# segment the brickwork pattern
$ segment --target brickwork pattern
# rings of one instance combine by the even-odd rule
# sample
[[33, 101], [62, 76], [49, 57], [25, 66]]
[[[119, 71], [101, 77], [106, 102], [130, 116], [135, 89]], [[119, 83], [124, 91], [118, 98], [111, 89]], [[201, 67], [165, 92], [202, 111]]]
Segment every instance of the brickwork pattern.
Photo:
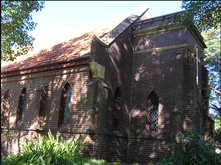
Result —
[[[103, 121], [99, 120], [99, 122], [102, 122], [103, 126], [106, 131], [105, 131], [103, 136], [106, 135], [106, 141], [107, 143], [102, 146], [107, 148], [103, 155], [106, 160], [111, 161], [127, 161], [127, 139], [129, 132], [129, 120], [130, 98], [130, 86], [131, 86], [130, 82], [131, 76], [133, 48], [132, 47], [132, 27], [127, 28], [109, 47], [105, 47], [96, 41], [92, 42], [91, 53], [89, 62], [93, 60], [101, 65], [105, 66], [105, 78], [104, 82], [108, 85], [108, 94], [106, 112], [107, 110], [106, 116], [103, 116]], [[113, 130], [113, 120], [114, 100], [115, 90], [119, 87], [122, 99], [121, 108], [119, 115], [118, 130]], [[126, 138], [126, 140], [121, 140], [124, 139]]]
[[[31, 74], [24, 76], [11, 77], [2, 79], [1, 88], [1, 95], [3, 95], [5, 91], [9, 90], [11, 97], [9, 101], [10, 105], [9, 129], [9, 133], [14, 130], [19, 130], [19, 132], [25, 132], [29, 133], [29, 130], [32, 130], [38, 121], [39, 116], [40, 100], [40, 92], [46, 85], [48, 88], [48, 93], [45, 106], [46, 116], [44, 120], [44, 125], [42, 131], [46, 131], [50, 129], [54, 132], [80, 132], [83, 127], [84, 127], [85, 113], [83, 105], [80, 101], [80, 93], [87, 93], [88, 73], [88, 66], [82, 66], [80, 67], [76, 67], [46, 72]], [[69, 113], [69, 123], [67, 127], [62, 128], [58, 128], [58, 122], [60, 106], [60, 101], [62, 89], [67, 82], [70, 84], [72, 91], [70, 112]], [[16, 124], [16, 117], [18, 105], [19, 97], [21, 90], [25, 87], [27, 91], [27, 103], [25, 111], [24, 119], [24, 123], [20, 126]], [[23, 138], [20, 134], [17, 138]]]
[[[168, 137], [172, 131], [173, 132], [181, 131], [186, 128], [202, 128], [203, 124], [203, 116], [201, 112], [202, 106], [202, 79], [207, 79], [200, 74], [199, 77], [199, 85], [196, 84], [196, 61], [193, 50], [196, 44], [202, 57], [203, 49], [188, 29], [182, 28], [162, 32], [157, 30], [155, 33], [145, 34], [134, 38], [133, 43], [134, 49], [135, 51], [146, 50], [156, 48], [162, 48], [173, 45], [179, 45], [184, 44], [189, 45], [184, 47], [157, 51], [153, 51], [145, 53], [137, 53], [133, 55], [133, 61], [131, 85], [131, 119], [130, 124], [131, 126], [129, 144], [128, 143], [129, 149], [128, 161], [133, 163], [138, 162], [145, 163], [151, 161], [157, 161], [164, 153], [161, 151], [165, 151], [165, 145], [162, 139]], [[159, 96], [159, 130], [155, 133], [148, 133], [145, 127], [146, 122], [147, 108], [146, 100], [151, 91], [153, 91]], [[158, 19], [158, 23], [155, 22], [151, 25], [150, 21], [136, 26], [136, 30], [141, 30], [150, 27], [155, 27], [161, 23]], [[168, 24], [173, 22], [172, 18], [166, 18]], [[202, 73], [202, 62], [199, 65], [199, 73]], [[157, 149], [149, 145], [158, 145]]]

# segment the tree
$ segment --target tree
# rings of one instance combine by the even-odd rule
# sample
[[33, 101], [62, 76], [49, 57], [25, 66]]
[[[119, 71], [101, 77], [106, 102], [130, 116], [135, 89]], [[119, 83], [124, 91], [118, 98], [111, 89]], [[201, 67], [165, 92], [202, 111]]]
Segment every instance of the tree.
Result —
[[190, 22], [193, 22], [194, 24], [199, 30], [200, 31], [209, 30], [207, 29], [215, 28], [219, 27], [219, 23], [221, 22], [221, 1], [213, 1], [215, 0], [209, 1], [188, 1], [184, 0], [183, 2], [182, 0], [182, 8], [186, 9], [185, 10], [180, 19], [181, 21], [182, 19], [183, 24], [186, 24]]
[[221, 48], [220, 39], [221, 35], [220, 34], [220, 28], [214, 29], [213, 27], [211, 30], [205, 31], [201, 33], [204, 39], [207, 46], [207, 47], [204, 52], [205, 56], [204, 60], [205, 64], [205, 66], [209, 71], [209, 86], [212, 90], [212, 93], [210, 99], [210, 109], [221, 114], [221, 69], [221, 61], [220, 46]]
[[182, 6], [185, 10], [185, 12], [178, 18], [178, 22], [184, 25], [190, 26], [193, 23], [198, 29], [201, 33], [207, 46], [207, 49], [205, 49], [205, 59], [204, 57], [205, 66], [209, 71], [209, 86], [212, 90], [212, 93], [210, 99], [210, 108], [215, 111], [221, 113], [221, 87], [220, 83], [221, 79], [221, 70], [220, 66], [221, 62], [220, 51], [220, 34], [221, 12], [221, 1], [188, 1], [184, 0], [183, 2], [182, 0]]
[[217, 115], [215, 119], [215, 132], [216, 136], [215, 137], [216, 141], [220, 146], [221, 144], [221, 115]]
[[216, 115], [211, 113], [210, 115], [209, 113], [210, 118], [214, 120], [214, 126], [215, 136], [215, 140], [217, 144], [221, 145], [221, 115], [219, 114]]
[[33, 45], [34, 37], [28, 35], [28, 32], [34, 30], [37, 24], [37, 23], [33, 22], [31, 13], [34, 11], [38, 12], [44, 8], [44, 2], [38, 1], [11, 1], [5, 0], [7, 1], [1, 1], [1, 59], [4, 61], [13, 61], [18, 56], [26, 54], [27, 52], [33, 48]]

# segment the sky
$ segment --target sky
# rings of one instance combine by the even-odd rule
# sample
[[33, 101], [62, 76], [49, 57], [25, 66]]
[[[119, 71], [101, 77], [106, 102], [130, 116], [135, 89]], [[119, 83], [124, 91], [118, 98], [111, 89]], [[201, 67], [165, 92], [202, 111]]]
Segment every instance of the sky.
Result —
[[[50, 47], [59, 43], [63, 41], [67, 41], [82, 32], [87, 32], [87, 29], [90, 29], [94, 24], [98, 26], [101, 25], [100, 23], [113, 19], [125, 16], [125, 18], [131, 14], [143, 4], [145, 4], [149, 7], [150, 11], [152, 17], [155, 17], [184, 10], [181, 7], [182, 1], [45, 1], [45, 7], [40, 11], [32, 13], [33, 21], [37, 23], [37, 26], [34, 31], [28, 33], [35, 38], [34, 45], [34, 50], [29, 52], [28, 54], [21, 57], [18, 57], [18, 61], [26, 58], [42, 49]], [[6, 65], [3, 61], [1, 65]]]

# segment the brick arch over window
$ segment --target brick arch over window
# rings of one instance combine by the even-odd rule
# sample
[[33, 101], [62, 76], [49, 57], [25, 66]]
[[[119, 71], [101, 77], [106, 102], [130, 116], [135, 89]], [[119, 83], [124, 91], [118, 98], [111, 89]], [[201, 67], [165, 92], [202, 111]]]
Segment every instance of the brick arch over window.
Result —
[[17, 117], [16, 121], [17, 125], [21, 125], [22, 124], [24, 120], [24, 116], [26, 107], [26, 99], [27, 95], [26, 97], [27, 93], [26, 88], [23, 88], [19, 97], [19, 100], [17, 113]]
[[114, 98], [114, 102], [113, 115], [113, 130], [117, 130], [118, 128], [119, 119], [119, 115], [121, 107], [121, 103], [122, 99], [120, 92], [120, 90], [118, 87], [115, 92]]
[[63, 89], [62, 88], [61, 101], [59, 115], [59, 121], [58, 125], [59, 127], [63, 127], [68, 125], [68, 121], [70, 108], [71, 92], [71, 88], [69, 84], [70, 83], [66, 83]]
[[10, 93], [9, 90], [5, 92], [2, 97], [1, 104], [1, 127], [4, 127], [5, 128], [9, 126], [8, 124], [9, 116], [10, 105], [9, 101], [10, 97]]
[[147, 132], [154, 132], [158, 131], [158, 115], [159, 99], [155, 92], [152, 91], [149, 95], [147, 99], [147, 111], [146, 115], [147, 113], [146, 122], [147, 120], [146, 124], [146, 128]]

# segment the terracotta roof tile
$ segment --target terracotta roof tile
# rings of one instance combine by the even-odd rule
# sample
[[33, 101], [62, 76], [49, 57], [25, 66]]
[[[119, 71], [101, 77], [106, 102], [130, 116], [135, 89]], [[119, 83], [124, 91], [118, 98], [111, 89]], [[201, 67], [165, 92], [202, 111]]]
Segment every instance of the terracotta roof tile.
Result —
[[[143, 5], [138, 9], [131, 15], [127, 17], [121, 17], [108, 21], [104, 22], [100, 24], [95, 28], [93, 28], [97, 30], [90, 30], [79, 37], [76, 37], [67, 41], [63, 42], [60, 43], [53, 46], [48, 49], [44, 49], [40, 51], [32, 56], [26, 59], [19, 61], [15, 61], [11, 63], [6, 63], [6, 65], [1, 67], [1, 72], [11, 71], [14, 70], [27, 68], [60, 62], [70, 60], [87, 55], [90, 53], [91, 43], [93, 35], [96, 35], [104, 44], [108, 44], [112, 42], [118, 35], [141, 15], [144, 14], [147, 10], [149, 11], [148, 7], [145, 5]], [[150, 12], [148, 16], [149, 18], [150, 14]], [[90, 26], [88, 27], [92, 27], [94, 26]]]
[[108, 33], [110, 30], [109, 28], [105, 28], [98, 31], [93, 31], [85, 33], [79, 37], [71, 39], [68, 41], [63, 42], [55, 45], [54, 46], [47, 49], [40, 50], [38, 53], [22, 61], [15, 62], [11, 64], [4, 66], [1, 68], [1, 72], [3, 72], [13, 70], [20, 69], [37, 66], [46, 64], [50, 64], [63, 61], [74, 59], [78, 57], [81, 57], [90, 53], [90, 50], [92, 38], [95, 33], [97, 37], [101, 37]]
[[125, 15], [121, 17], [110, 20], [97, 24], [93, 25], [89, 28], [88, 32], [82, 34], [82, 35], [73, 38], [64, 42], [62, 42], [51, 47], [46, 48], [39, 51], [26, 59], [18, 60], [11, 62], [5, 63], [1, 68], [1, 72], [5, 72], [15, 70], [21, 69], [48, 64], [70, 60], [87, 55], [90, 53], [92, 37], [95, 35], [101, 39], [125, 19]]

